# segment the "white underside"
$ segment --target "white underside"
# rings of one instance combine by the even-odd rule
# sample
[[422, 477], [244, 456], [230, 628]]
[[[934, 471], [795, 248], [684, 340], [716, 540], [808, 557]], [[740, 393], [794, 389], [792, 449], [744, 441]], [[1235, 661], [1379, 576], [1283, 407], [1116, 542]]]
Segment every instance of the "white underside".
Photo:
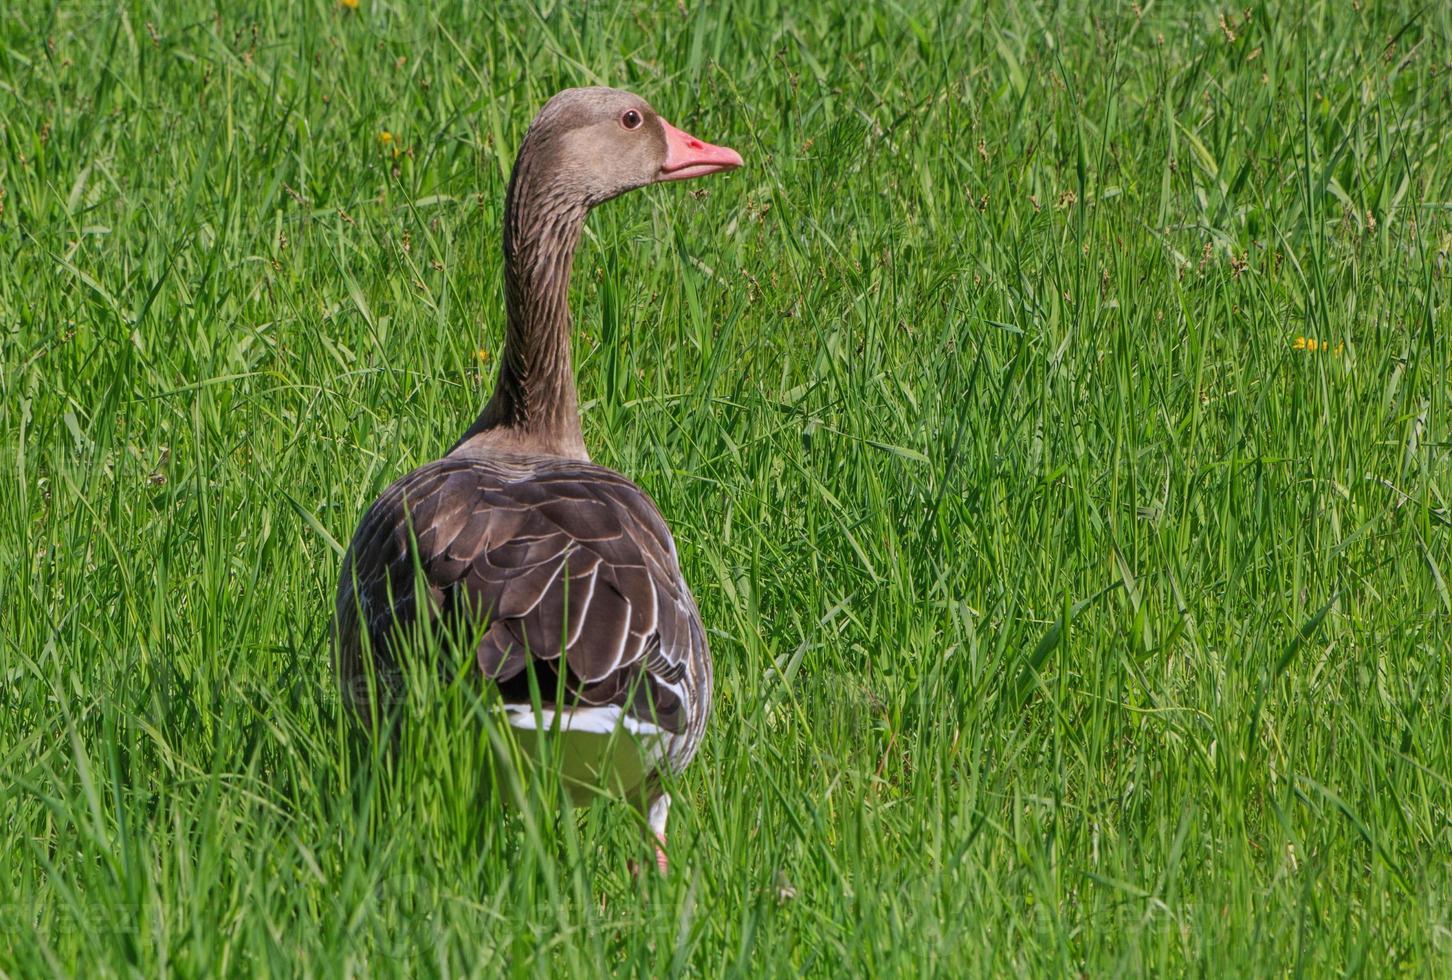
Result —
[[[562, 711], [542, 707], [537, 713], [531, 705], [507, 704], [500, 706], [510, 726], [516, 733], [514, 741], [530, 760], [538, 763], [542, 751], [559, 760], [561, 778], [575, 803], [584, 803], [599, 795], [634, 797], [651, 772], [657, 768], [665, 752], [668, 733], [656, 725], [631, 717], [617, 706], [579, 707]], [[664, 827], [664, 811], [658, 818]]]

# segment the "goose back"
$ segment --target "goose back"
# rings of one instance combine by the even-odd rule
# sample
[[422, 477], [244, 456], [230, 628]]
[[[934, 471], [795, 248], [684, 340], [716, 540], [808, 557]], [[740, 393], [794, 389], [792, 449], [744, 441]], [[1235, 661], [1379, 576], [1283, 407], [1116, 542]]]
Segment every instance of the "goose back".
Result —
[[479, 670], [497, 685], [506, 706], [530, 703], [530, 668], [544, 705], [568, 707], [612, 707], [664, 731], [664, 754], [677, 772], [691, 759], [703, 734], [710, 706], [711, 661], [695, 602], [681, 574], [674, 542], [656, 506], [642, 489], [616, 472], [581, 460], [462, 448], [397, 480], [367, 511], [349, 548], [337, 596], [337, 667], [345, 692], [362, 715], [368, 710], [365, 656], [371, 656], [376, 689], [385, 696], [398, 689], [400, 645], [425, 618], [456, 636], [479, 637], [473, 651]]

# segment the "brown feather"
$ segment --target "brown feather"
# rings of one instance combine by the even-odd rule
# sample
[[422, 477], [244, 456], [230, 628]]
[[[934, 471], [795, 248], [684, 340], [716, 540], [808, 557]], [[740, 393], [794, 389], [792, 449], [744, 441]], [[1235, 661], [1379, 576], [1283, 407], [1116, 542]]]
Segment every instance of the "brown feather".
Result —
[[[562, 678], [566, 704], [619, 705], [673, 734], [672, 763], [679, 768], [689, 760], [704, 729], [710, 703], [711, 664], [693, 598], [682, 580], [674, 547], [660, 513], [644, 491], [609, 469], [580, 461], [493, 452], [487, 455], [456, 455], [425, 465], [391, 485], [366, 514], [349, 549], [347, 566], [358, 579], [345, 578], [338, 593], [338, 663], [346, 688], [360, 712], [365, 643], [379, 676], [396, 674], [399, 648], [423, 615], [463, 636], [483, 631], [475, 656], [482, 675], [500, 683], [516, 679], [530, 662], [544, 666], [563, 657], [563, 670], [553, 665], [537, 679], [547, 705], [554, 706], [555, 681]], [[420, 604], [415, 593], [415, 563], [434, 601]]]

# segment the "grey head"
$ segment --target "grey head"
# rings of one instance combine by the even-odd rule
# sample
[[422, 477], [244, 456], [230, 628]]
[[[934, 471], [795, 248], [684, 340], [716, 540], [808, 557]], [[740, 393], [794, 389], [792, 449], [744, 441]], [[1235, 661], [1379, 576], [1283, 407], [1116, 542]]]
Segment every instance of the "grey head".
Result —
[[530, 125], [519, 151], [516, 169], [526, 169], [549, 181], [551, 195], [566, 198], [559, 203], [591, 207], [639, 187], [662, 181], [701, 176], [741, 166], [741, 157], [734, 150], [706, 143], [672, 126], [646, 101], [633, 93], [602, 87], [564, 89], [547, 102]]

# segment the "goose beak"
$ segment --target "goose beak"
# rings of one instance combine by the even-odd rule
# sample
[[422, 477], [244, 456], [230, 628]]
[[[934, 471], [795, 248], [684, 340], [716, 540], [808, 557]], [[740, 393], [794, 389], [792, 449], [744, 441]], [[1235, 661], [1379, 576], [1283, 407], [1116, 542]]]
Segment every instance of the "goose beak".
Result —
[[657, 180], [662, 181], [685, 179], [706, 175], [739, 167], [743, 162], [742, 157], [734, 150], [704, 142], [662, 120], [667, 146], [666, 157]]

